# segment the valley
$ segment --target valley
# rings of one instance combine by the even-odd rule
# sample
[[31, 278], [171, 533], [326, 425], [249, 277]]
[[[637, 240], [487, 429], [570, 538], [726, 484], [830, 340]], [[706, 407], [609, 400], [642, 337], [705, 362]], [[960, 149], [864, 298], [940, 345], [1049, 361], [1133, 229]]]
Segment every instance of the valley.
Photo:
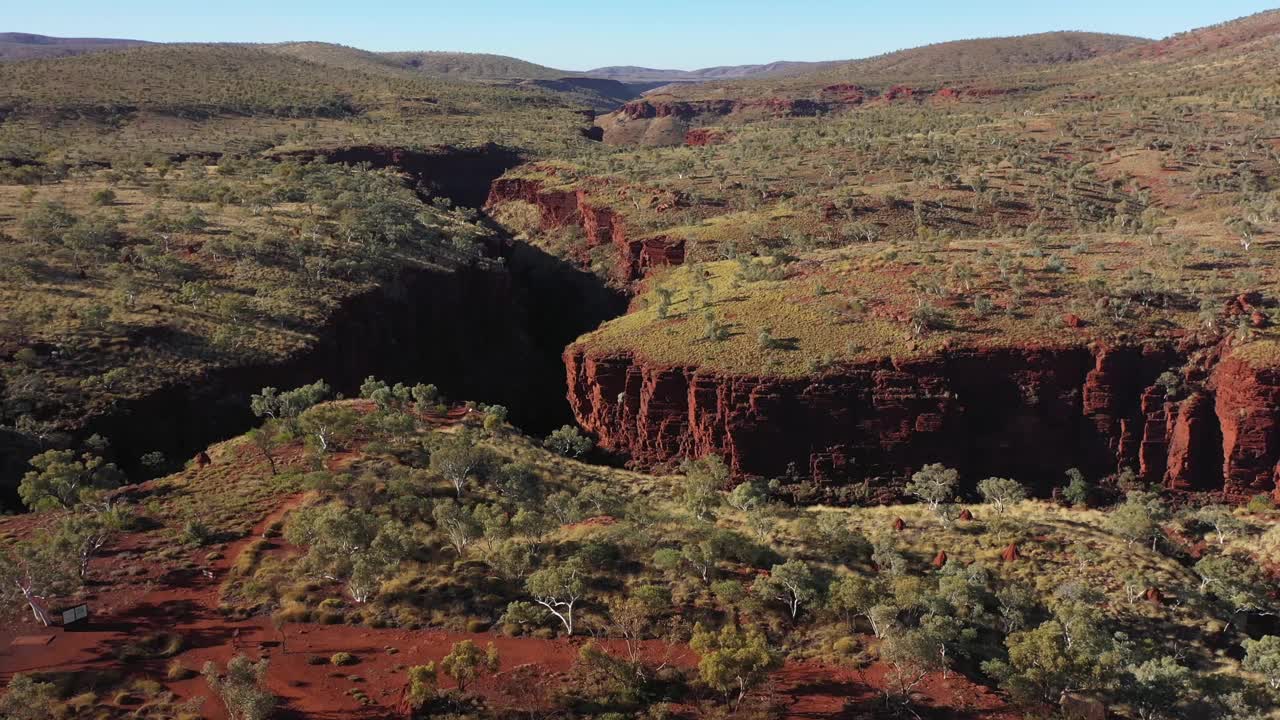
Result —
[[[667, 70], [618, 65], [577, 73], [492, 53], [370, 51], [324, 42], [194, 44], [0, 34], [0, 720], [356, 718], [558, 719], [1012, 718], [1255, 720], [1279, 713], [1280, 249], [1280, 10], [1154, 40], [1118, 34], [1059, 32], [937, 43], [867, 58]], [[61, 627], [60, 611], [83, 602], [89, 620]]]

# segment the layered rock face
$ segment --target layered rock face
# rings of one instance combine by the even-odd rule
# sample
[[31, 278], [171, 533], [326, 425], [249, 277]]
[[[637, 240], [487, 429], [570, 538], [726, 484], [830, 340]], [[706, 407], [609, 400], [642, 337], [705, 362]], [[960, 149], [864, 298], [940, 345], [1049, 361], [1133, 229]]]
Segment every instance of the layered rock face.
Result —
[[624, 218], [610, 208], [593, 205], [587, 190], [566, 191], [545, 189], [539, 181], [520, 178], [500, 178], [493, 183], [485, 207], [491, 209], [505, 202], [519, 200], [537, 206], [543, 229], [551, 229], [574, 225], [580, 226], [585, 236], [587, 249], [610, 244], [616, 249], [617, 257], [614, 267], [616, 279], [622, 282], [638, 280], [654, 268], [682, 264], [685, 256], [684, 240], [658, 235], [635, 237], [629, 234]]
[[571, 407], [582, 426], [598, 435], [604, 447], [627, 454], [638, 467], [713, 453], [722, 455], [738, 475], [807, 477], [835, 488], [864, 480], [887, 484], [933, 461], [957, 468], [972, 481], [991, 475], [1014, 477], [1044, 490], [1061, 483], [1066, 468], [1077, 467], [1094, 477], [1131, 467], [1146, 480], [1185, 490], [1222, 490], [1236, 495], [1273, 491], [1280, 452], [1280, 372], [1256, 372], [1243, 363], [1220, 363], [1204, 390], [1171, 400], [1155, 378], [1186, 363], [1186, 355], [1171, 347], [1039, 348], [952, 351], [941, 355], [895, 362], [887, 359], [804, 379], [731, 376], [693, 367], [654, 367], [626, 353], [597, 354], [576, 345], [565, 353]]
[[1256, 368], [1243, 361], [1229, 357], [1219, 365], [1215, 374], [1215, 413], [1220, 425], [1224, 463], [1222, 471], [1228, 488], [1239, 488], [1241, 492], [1256, 492], [1273, 491], [1280, 476], [1277, 453], [1280, 441], [1280, 370], [1274, 367]]

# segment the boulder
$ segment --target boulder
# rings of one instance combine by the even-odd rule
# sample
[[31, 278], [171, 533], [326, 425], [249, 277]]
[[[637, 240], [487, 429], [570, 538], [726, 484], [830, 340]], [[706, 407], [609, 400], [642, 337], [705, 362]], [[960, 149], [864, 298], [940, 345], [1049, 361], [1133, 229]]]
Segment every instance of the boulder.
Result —
[[1106, 720], [1108, 715], [1106, 705], [1099, 699], [1073, 693], [1063, 693], [1060, 699], [1060, 709], [1065, 720]]

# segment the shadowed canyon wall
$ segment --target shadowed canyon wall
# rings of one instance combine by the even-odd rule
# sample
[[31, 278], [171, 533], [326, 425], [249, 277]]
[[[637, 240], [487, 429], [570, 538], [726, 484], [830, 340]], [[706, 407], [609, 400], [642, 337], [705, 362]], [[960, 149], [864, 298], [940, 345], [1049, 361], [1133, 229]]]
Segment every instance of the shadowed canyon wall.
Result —
[[[363, 379], [371, 374], [391, 382], [435, 382], [449, 398], [507, 405], [514, 424], [540, 435], [572, 420], [561, 357], [564, 346], [626, 309], [626, 299], [593, 276], [522, 242], [505, 242], [489, 252], [501, 260], [453, 270], [409, 269], [376, 289], [349, 299], [330, 319], [310, 349], [282, 362], [213, 370], [187, 384], [162, 387], [142, 397], [120, 402], [113, 412], [86, 419], [77, 436], [99, 432], [111, 441], [116, 460], [136, 479], [149, 474], [137, 463], [142, 454], [160, 450], [172, 462], [181, 462], [209, 444], [241, 433], [258, 423], [248, 409], [249, 396], [267, 385], [286, 389], [323, 379], [338, 392], [354, 395]], [[421, 190], [447, 195], [460, 204], [483, 202], [491, 182], [515, 160], [502, 150], [460, 151], [457, 157], [367, 147], [334, 151], [328, 160], [393, 164], [400, 161]], [[16, 507], [15, 487], [37, 447], [18, 433], [0, 432], [0, 507]]]

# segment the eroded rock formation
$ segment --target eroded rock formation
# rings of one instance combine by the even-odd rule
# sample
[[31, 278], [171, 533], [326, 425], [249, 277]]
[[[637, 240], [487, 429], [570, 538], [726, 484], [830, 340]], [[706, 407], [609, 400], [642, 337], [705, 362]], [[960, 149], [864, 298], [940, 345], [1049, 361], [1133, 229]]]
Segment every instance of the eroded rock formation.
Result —
[[1192, 349], [1155, 344], [1140, 346], [953, 350], [937, 356], [863, 363], [813, 377], [788, 379], [735, 376], [700, 368], [654, 366], [629, 353], [596, 353], [583, 346], [570, 346], [565, 355], [571, 406], [579, 422], [607, 448], [626, 454], [636, 466], [650, 466], [678, 458], [719, 453], [738, 475], [809, 478], [836, 488], [869, 479], [887, 484], [932, 461], [956, 467], [972, 481], [990, 475], [1013, 476], [1046, 489], [1061, 482], [1064, 470], [1075, 466], [1095, 477], [1131, 467], [1145, 480], [1184, 490], [1222, 490], [1235, 495], [1274, 491], [1280, 457], [1280, 372], [1228, 358], [1215, 366], [1197, 391], [1169, 397], [1158, 376], [1187, 366]]
[[629, 232], [624, 218], [612, 209], [593, 203], [589, 191], [581, 189], [569, 191], [545, 188], [540, 181], [521, 178], [502, 178], [493, 183], [485, 208], [493, 208], [503, 203], [518, 200], [534, 205], [538, 209], [541, 225], [545, 230], [574, 225], [581, 227], [586, 239], [586, 250], [611, 244], [617, 252], [613, 275], [621, 282], [630, 282], [641, 278], [653, 268], [682, 264], [685, 257], [684, 240], [659, 234], [635, 236]]

